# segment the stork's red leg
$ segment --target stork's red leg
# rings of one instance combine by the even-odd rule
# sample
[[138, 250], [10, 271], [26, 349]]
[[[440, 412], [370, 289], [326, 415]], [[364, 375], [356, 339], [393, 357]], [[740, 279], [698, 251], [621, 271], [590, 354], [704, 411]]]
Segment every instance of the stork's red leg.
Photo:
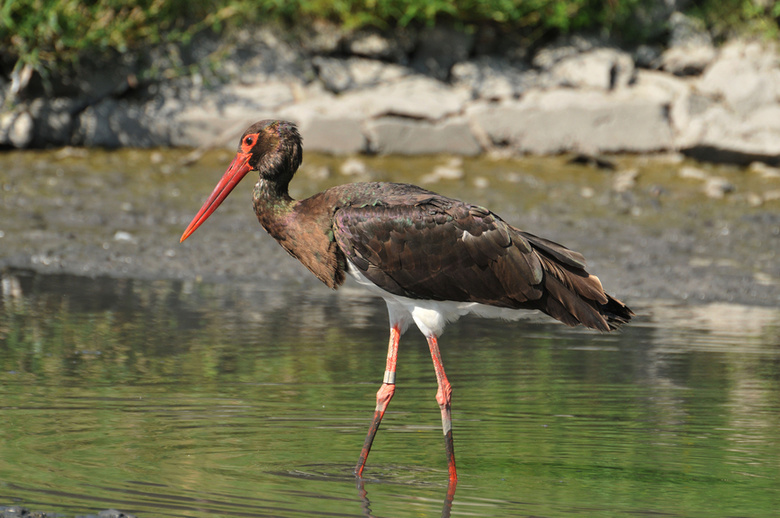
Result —
[[450, 481], [453, 482], [457, 480], [457, 476], [455, 464], [452, 432], [451, 411], [451, 397], [452, 389], [445, 373], [438, 345], [437, 336], [431, 335], [427, 338], [437, 378], [438, 388], [436, 398], [441, 410], [442, 424], [445, 441], [445, 445], [448, 463], [448, 468]]
[[357, 464], [355, 468], [355, 475], [361, 477], [369, 453], [375, 436], [387, 407], [395, 392], [396, 366], [397, 362], [398, 346], [400, 338], [400, 330], [398, 325], [393, 325], [391, 328], [386, 367], [383, 383], [377, 393], [377, 403], [373, 420], [369, 429]]

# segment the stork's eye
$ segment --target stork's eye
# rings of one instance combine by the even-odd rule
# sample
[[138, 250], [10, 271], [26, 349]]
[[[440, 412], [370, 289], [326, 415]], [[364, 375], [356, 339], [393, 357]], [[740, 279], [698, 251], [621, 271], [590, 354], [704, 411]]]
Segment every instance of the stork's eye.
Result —
[[247, 136], [244, 141], [245, 145], [250, 146], [255, 142], [251, 136]]

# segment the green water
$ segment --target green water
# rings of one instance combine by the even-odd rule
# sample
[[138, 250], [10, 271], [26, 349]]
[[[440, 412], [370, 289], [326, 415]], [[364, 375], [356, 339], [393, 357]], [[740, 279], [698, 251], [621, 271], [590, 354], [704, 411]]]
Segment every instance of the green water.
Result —
[[[114, 508], [143, 517], [288, 517], [321, 516], [430, 517], [442, 515], [447, 476], [433, 368], [422, 335], [411, 329], [401, 341], [397, 391], [367, 462], [364, 498], [351, 473], [373, 412], [374, 396], [382, 377], [387, 342], [384, 305], [351, 288], [333, 293], [324, 288], [270, 290], [261, 286], [47, 276], [12, 271], [3, 274], [0, 315], [0, 503], [74, 515]], [[780, 505], [780, 309], [732, 305], [685, 305], [658, 301], [634, 308], [640, 316], [620, 333], [604, 335], [570, 328], [533, 316], [517, 323], [466, 319], [448, 328], [441, 341], [445, 367], [454, 388], [453, 419], [459, 479], [451, 516], [505, 517], [510, 516], [776, 516]]]

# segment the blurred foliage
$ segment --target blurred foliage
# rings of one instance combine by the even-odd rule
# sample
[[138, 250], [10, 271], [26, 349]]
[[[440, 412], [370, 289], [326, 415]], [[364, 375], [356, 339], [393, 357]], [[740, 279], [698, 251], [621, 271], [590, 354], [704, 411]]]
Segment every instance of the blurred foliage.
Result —
[[688, 11], [689, 15], [702, 19], [713, 32], [718, 35], [727, 36], [736, 31], [762, 36], [768, 38], [777, 38], [780, 34], [780, 3], [772, 0], [704, 0], [699, 2], [695, 2]]
[[[462, 27], [493, 23], [507, 30], [522, 31], [536, 38], [579, 30], [597, 30], [602, 33], [639, 38], [660, 31], [647, 29], [647, 24], [664, 24], [665, 20], [636, 14], [656, 12], [663, 3], [659, 0], [612, 0], [605, 2], [593, 0], [239, 0], [209, 0], [198, 2], [183, 0], [140, 0], [136, 2], [121, 0], [6, 0], [0, 7], [0, 57], [7, 63], [14, 63], [17, 71], [25, 65], [37, 68], [73, 63], [86, 52], [126, 51], [167, 42], [186, 43], [204, 28], [219, 32], [231, 26], [273, 22], [301, 25], [319, 19], [331, 20], [347, 30], [367, 26], [386, 28], [413, 24], [431, 25], [441, 20], [450, 20]], [[780, 3], [757, 0], [706, 0], [692, 3], [687, 13], [705, 21], [709, 27], [718, 31], [749, 30], [772, 36], [777, 34]]]

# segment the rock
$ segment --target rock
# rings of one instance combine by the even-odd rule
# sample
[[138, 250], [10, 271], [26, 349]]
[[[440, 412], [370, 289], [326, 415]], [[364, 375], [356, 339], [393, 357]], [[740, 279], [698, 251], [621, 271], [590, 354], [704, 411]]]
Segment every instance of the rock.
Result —
[[467, 59], [473, 44], [473, 36], [462, 31], [446, 25], [437, 25], [425, 29], [420, 32], [416, 50], [411, 61], [411, 67], [422, 73], [443, 81], [448, 79], [451, 67], [456, 63]]
[[639, 175], [639, 169], [633, 168], [628, 170], [622, 171], [615, 176], [612, 187], [615, 192], [621, 193], [626, 192], [634, 188], [636, 184], [636, 181]]
[[124, 101], [119, 101], [108, 98], [99, 103], [84, 110], [78, 118], [74, 135], [74, 144], [95, 147], [117, 148], [122, 146], [133, 147], [152, 147], [169, 145], [170, 141], [166, 137], [160, 138], [149, 131], [150, 124], [146, 115], [138, 105]]
[[752, 162], [749, 166], [749, 171], [757, 174], [763, 178], [767, 178], [780, 179], [780, 168], [770, 166], [765, 163], [761, 162]]
[[657, 68], [662, 52], [658, 47], [645, 44], [641, 44], [633, 52], [632, 57], [636, 67], [643, 68]]
[[529, 70], [524, 66], [514, 66], [507, 59], [495, 57], [481, 56], [475, 59], [455, 64], [451, 70], [453, 84], [465, 86], [470, 89], [474, 97], [491, 100], [495, 100], [518, 97], [529, 88], [535, 85], [538, 75], [536, 71]]
[[368, 170], [365, 162], [359, 159], [355, 158], [350, 158], [343, 162], [340, 168], [340, 174], [347, 176], [361, 176], [367, 174]]
[[679, 11], [675, 11], [670, 14], [668, 21], [669, 31], [670, 35], [668, 43], [669, 47], [708, 46], [712, 47], [713, 43], [712, 38], [702, 20], [689, 17]]
[[84, 102], [78, 99], [66, 98], [53, 98], [55, 99], [39, 98], [34, 100], [30, 105], [29, 109], [32, 116], [35, 120], [35, 129], [33, 145], [40, 147], [48, 145], [69, 145], [75, 122], [74, 115], [84, 108]]
[[120, 511], [113, 509], [109, 509], [107, 510], [103, 510], [98, 513], [98, 518], [135, 518], [134, 515], [124, 513]]
[[378, 59], [389, 60], [400, 63], [406, 63], [408, 59], [408, 54], [414, 47], [417, 41], [415, 33], [407, 28], [396, 27], [391, 33], [382, 33], [375, 29], [368, 28], [359, 30], [345, 37], [344, 46], [346, 51], [356, 56]]
[[362, 131], [360, 120], [353, 118], [328, 117], [315, 115], [306, 119], [301, 124], [300, 129], [305, 138], [304, 142], [307, 150], [338, 154], [349, 154], [367, 152], [367, 141]]
[[[163, 104], [148, 113], [147, 127], [153, 127], [161, 121], [166, 121], [165, 125], [168, 129], [167, 137], [173, 146], [196, 147], [234, 146], [236, 140], [248, 126], [259, 119], [273, 117], [277, 109], [293, 102], [294, 98], [290, 84], [282, 81], [268, 81], [246, 85], [242, 84], [222, 85], [213, 89], [203, 89], [193, 92], [196, 98], [190, 101], [171, 95], [164, 96]], [[164, 133], [155, 130], [155, 134]]]
[[551, 154], [574, 151], [587, 153], [612, 152], [646, 152], [671, 149], [673, 145], [672, 130], [668, 116], [670, 97], [660, 89], [637, 87], [608, 92], [561, 89], [530, 92], [518, 101], [476, 105], [468, 110], [469, 117], [481, 130], [487, 133], [494, 144], [510, 146], [520, 153]]
[[354, 55], [376, 58], [389, 57], [392, 53], [391, 49], [392, 45], [389, 39], [383, 35], [375, 31], [367, 30], [361, 30], [349, 37], [345, 43], [348, 51]]
[[722, 178], [718, 177], [710, 178], [705, 182], [704, 191], [709, 198], [716, 199], [722, 199], [725, 195], [734, 191], [734, 185]]
[[422, 183], [436, 183], [441, 180], [458, 180], [464, 178], [463, 163], [462, 157], [453, 157], [446, 164], [436, 166], [431, 173], [421, 177], [419, 181]]
[[219, 61], [220, 73], [220, 78], [231, 77], [229, 84], [241, 83], [245, 85], [257, 85], [264, 82], [308, 82], [313, 75], [312, 66], [310, 60], [304, 53], [304, 47], [290, 42], [289, 36], [268, 26], [253, 26], [251, 30], [244, 32], [240, 44], [235, 47], [230, 54]]
[[741, 116], [721, 105], [715, 105], [690, 121], [688, 130], [690, 134], [685, 139], [681, 149], [686, 155], [699, 160], [732, 163], [743, 165], [758, 161], [774, 164], [780, 163], [780, 104], [757, 110], [747, 116]]
[[465, 118], [461, 117], [453, 117], [436, 124], [424, 121], [417, 121], [391, 116], [368, 122], [367, 127], [370, 138], [372, 151], [384, 154], [399, 154], [408, 155], [431, 154], [451, 154], [472, 156], [480, 153], [483, 150], [472, 133]]
[[350, 58], [348, 62], [350, 76], [356, 88], [367, 87], [386, 82], [391, 82], [410, 75], [414, 72], [407, 67], [390, 63], [386, 63], [381, 61], [356, 58]]
[[704, 73], [696, 85], [699, 91], [714, 98], [722, 98], [730, 109], [739, 114], [746, 114], [766, 105], [776, 103], [780, 97], [780, 65], [776, 47], [767, 48], [760, 43], [737, 41], [724, 46], [718, 57]]
[[473, 182], [474, 187], [478, 189], [486, 189], [490, 186], [490, 182], [489, 179], [483, 176], [478, 176], [480, 177], [475, 178]]
[[450, 87], [432, 79], [421, 77], [409, 77], [397, 82], [385, 85], [381, 85], [373, 91], [357, 97], [357, 103], [375, 105], [374, 116], [387, 114], [432, 120], [438, 120], [448, 115], [452, 115], [461, 111], [465, 103], [470, 97], [469, 92], [462, 88]]
[[713, 62], [717, 55], [716, 49], [710, 44], [689, 44], [689, 45], [673, 47], [663, 52], [659, 59], [659, 68], [677, 76], [699, 75]]
[[134, 243], [138, 240], [129, 232], [120, 230], [115, 232], [113, 239], [114, 241]]
[[315, 19], [311, 23], [301, 24], [297, 35], [302, 46], [306, 50], [315, 54], [332, 54], [339, 50], [343, 36], [344, 36], [340, 26], [336, 24], [323, 19]]
[[33, 140], [34, 136], [34, 127], [35, 123], [33, 117], [28, 111], [18, 110], [11, 112], [7, 112], [0, 114], [0, 144], [10, 145], [16, 148], [27, 148]]
[[680, 168], [678, 174], [682, 178], [691, 179], [704, 181], [710, 178], [708, 173], [701, 169], [694, 167], [689, 166], [685, 166]]
[[327, 94], [315, 96], [308, 100], [279, 110], [279, 116], [293, 120], [302, 121], [316, 114], [332, 118], [350, 118], [365, 120], [390, 115], [427, 120], [438, 120], [451, 115], [458, 114], [471, 96], [470, 92], [462, 87], [452, 87], [430, 78], [416, 75], [402, 78], [394, 82], [381, 84], [370, 90], [351, 90], [337, 96]]
[[345, 60], [334, 58], [316, 56], [312, 59], [312, 63], [318, 75], [327, 90], [337, 93], [349, 89], [352, 85], [352, 80]]
[[532, 63], [534, 67], [546, 71], [548, 71], [559, 62], [565, 58], [574, 57], [582, 53], [605, 46], [603, 42], [597, 39], [587, 37], [580, 35], [573, 35], [560, 38], [557, 41], [538, 50], [533, 58]]
[[381, 62], [377, 60], [353, 57], [346, 59], [322, 57], [314, 57], [312, 62], [319, 77], [328, 91], [336, 93], [351, 89], [368, 87], [385, 82], [396, 80], [412, 73], [410, 69], [394, 64]]
[[550, 72], [553, 84], [577, 88], [594, 88], [604, 90], [609, 90], [626, 87], [632, 80], [634, 76], [634, 61], [628, 53], [613, 48], [601, 48], [565, 57], [561, 59], [551, 67]]

